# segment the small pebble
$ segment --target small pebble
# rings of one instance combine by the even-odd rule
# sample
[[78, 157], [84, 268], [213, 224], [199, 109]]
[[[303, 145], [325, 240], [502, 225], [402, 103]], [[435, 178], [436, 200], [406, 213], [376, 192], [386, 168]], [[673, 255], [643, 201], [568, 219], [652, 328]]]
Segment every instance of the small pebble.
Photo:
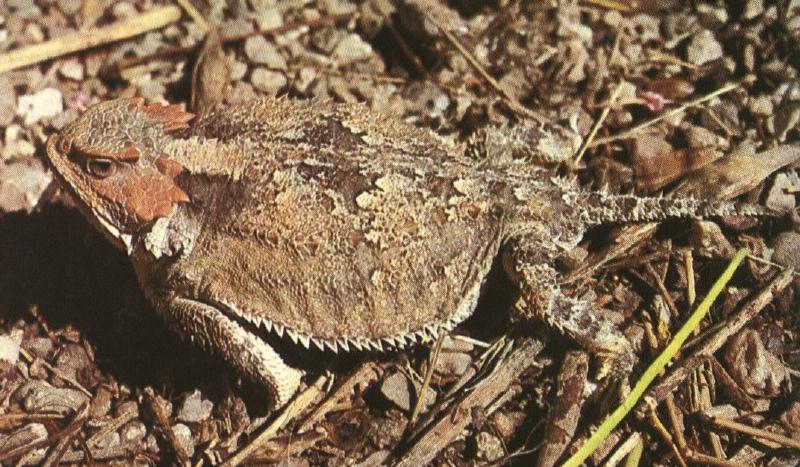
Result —
[[104, 386], [100, 386], [95, 392], [94, 398], [92, 399], [89, 410], [89, 417], [93, 419], [99, 419], [106, 416], [109, 412], [111, 407], [112, 394], [110, 390]]
[[59, 353], [56, 359], [54, 366], [58, 369], [60, 373], [74, 380], [78, 380], [86, 370], [91, 368], [92, 363], [84, 348], [78, 344], [67, 344]]
[[331, 15], [335, 15], [354, 14], [357, 10], [357, 6], [353, 3], [347, 0], [322, 0], [321, 4], [322, 8], [321, 9]]
[[476, 458], [489, 462], [495, 462], [502, 458], [505, 454], [502, 441], [495, 435], [488, 432], [482, 431], [475, 436], [476, 450]]
[[176, 435], [177, 441], [183, 448], [185, 450], [189, 457], [192, 457], [194, 453], [195, 447], [193, 442], [192, 435], [190, 428], [186, 425], [181, 423], [179, 423], [172, 426], [173, 433]]
[[71, 60], [62, 64], [59, 69], [59, 73], [65, 78], [75, 81], [79, 81], [83, 80], [84, 76], [84, 68], [82, 64], [76, 60]]
[[121, 440], [120, 434], [115, 431], [113, 431], [99, 438], [96, 442], [96, 447], [100, 449], [106, 449], [114, 447], [119, 445]]
[[742, 19], [746, 21], [752, 20], [763, 14], [764, 10], [764, 4], [763, 0], [746, 0], [742, 14]]
[[16, 364], [19, 358], [20, 346], [22, 339], [23, 331], [20, 329], [15, 329], [6, 334], [0, 335], [0, 361], [5, 367], [9, 368]]
[[254, 88], [263, 92], [269, 95], [275, 95], [286, 86], [287, 80], [284, 74], [263, 68], [256, 68], [252, 73], [250, 80]]
[[114, 3], [111, 9], [112, 14], [115, 19], [123, 19], [132, 17], [138, 14], [138, 12], [133, 4], [123, 1]]
[[0, 435], [0, 446], [2, 446], [3, 452], [9, 452], [17, 448], [35, 443], [47, 439], [48, 433], [44, 425], [39, 423], [31, 423], [13, 431], [7, 435]]
[[45, 360], [48, 360], [54, 347], [53, 343], [48, 337], [35, 337], [35, 338], [26, 339], [24, 347], [28, 352], [35, 356]]
[[[139, 408], [138, 404], [134, 401], [125, 401], [116, 406], [114, 412], [114, 417], [120, 417], [124, 414], [132, 414], [134, 417], [139, 415]], [[172, 408], [170, 404], [165, 411], [171, 412]], [[162, 399], [158, 400], [163, 403], [166, 402]]]
[[775, 176], [773, 184], [769, 191], [765, 200], [765, 204], [768, 208], [773, 209], [779, 212], [792, 212], [795, 208], [796, 202], [794, 194], [800, 190], [800, 177], [794, 172], [789, 173], [779, 173]]
[[[408, 411], [412, 409], [412, 393], [416, 393], [411, 386], [409, 381], [404, 374], [397, 372], [385, 378], [380, 387], [381, 394], [389, 401], [404, 411]], [[435, 391], [428, 387], [423, 400], [423, 408], [428, 406], [435, 401]]]
[[58, 0], [58, 6], [62, 13], [68, 16], [71, 16], [77, 14], [81, 8], [83, 4], [83, 0]]
[[748, 108], [750, 112], [757, 116], [766, 117], [772, 115], [774, 110], [773, 102], [769, 96], [763, 95], [761, 96], [754, 97], [748, 100]]
[[123, 426], [120, 431], [120, 436], [123, 443], [134, 443], [144, 439], [147, 434], [146, 426], [140, 420], [134, 420]]
[[264, 10], [255, 10], [259, 12], [255, 18], [257, 26], [259, 30], [266, 30], [275, 29], [283, 25], [283, 19], [281, 14], [276, 8], [271, 8]]
[[373, 56], [373, 50], [370, 44], [366, 42], [357, 34], [351, 33], [346, 36], [337, 44], [332, 53], [332, 58], [340, 64], [347, 64], [368, 59]]
[[723, 50], [721, 45], [716, 39], [713, 33], [708, 30], [703, 30], [693, 36], [687, 48], [687, 61], [695, 65], [700, 66], [720, 58], [723, 54]]
[[55, 116], [63, 111], [63, 98], [61, 92], [54, 88], [47, 88], [33, 94], [20, 96], [18, 102], [16, 113], [24, 118], [25, 125], [31, 125], [45, 118], [49, 118]]
[[442, 376], [458, 376], [464, 374], [470, 366], [472, 362], [472, 358], [469, 354], [457, 352], [442, 352], [438, 357], [435, 370], [436, 373]]
[[248, 69], [247, 64], [237, 60], [231, 62], [229, 67], [230, 73], [230, 81], [233, 82], [241, 81], [247, 73]]
[[[23, 211], [31, 212], [38, 202], [43, 193], [52, 180], [52, 175], [45, 168], [40, 160], [32, 157], [22, 157], [16, 156], [14, 161], [6, 164], [0, 163], [0, 212], [8, 212]], [[19, 151], [14, 151], [15, 147], [6, 146], [2, 153], [4, 157]], [[16, 145], [17, 150], [20, 144], [25, 141], [21, 141]]]
[[310, 86], [316, 78], [317, 75], [316, 70], [310, 67], [304, 67], [299, 70], [296, 77], [293, 82], [293, 87], [299, 94], [303, 95], [307, 95]]
[[190, 423], [195, 423], [200, 422], [209, 418], [214, 406], [212, 402], [203, 398], [199, 390], [195, 390], [185, 397], [177, 413], [177, 419], [180, 421]]
[[287, 70], [287, 65], [285, 60], [274, 45], [266, 40], [263, 36], [254, 36], [249, 38], [245, 41], [244, 50], [245, 54], [251, 63], [264, 65], [273, 70]]
[[17, 390], [15, 397], [22, 399], [25, 411], [31, 413], [49, 412], [61, 415], [66, 415], [77, 412], [88, 400], [88, 396], [76, 389], [66, 388], [56, 388], [43, 381], [37, 380], [30, 380]]
[[774, 252], [772, 256], [773, 261], [784, 266], [791, 267], [796, 270], [800, 270], [800, 233], [789, 231], [780, 234], [776, 237], [773, 243]]

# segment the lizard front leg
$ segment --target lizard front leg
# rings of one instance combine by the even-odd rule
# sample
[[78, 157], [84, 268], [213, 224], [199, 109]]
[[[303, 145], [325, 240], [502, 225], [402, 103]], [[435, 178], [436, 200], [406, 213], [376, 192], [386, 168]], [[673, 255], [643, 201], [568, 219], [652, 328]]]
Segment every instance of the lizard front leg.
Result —
[[629, 342], [613, 324], [603, 318], [604, 312], [591, 302], [567, 296], [562, 292], [557, 282], [557, 273], [553, 265], [559, 250], [551, 246], [554, 242], [543, 240], [540, 235], [526, 234], [514, 240], [506, 260], [506, 268], [520, 288], [521, 295], [515, 311], [524, 318], [540, 318], [577, 342], [599, 359], [598, 379], [610, 373], [620, 376], [628, 376], [636, 359]]
[[276, 408], [285, 405], [294, 394], [299, 386], [302, 372], [286, 365], [278, 353], [266, 342], [213, 306], [187, 298], [173, 295], [166, 297], [165, 301], [153, 300], [158, 312], [173, 330], [182, 337], [225, 360], [244, 376], [266, 388]]

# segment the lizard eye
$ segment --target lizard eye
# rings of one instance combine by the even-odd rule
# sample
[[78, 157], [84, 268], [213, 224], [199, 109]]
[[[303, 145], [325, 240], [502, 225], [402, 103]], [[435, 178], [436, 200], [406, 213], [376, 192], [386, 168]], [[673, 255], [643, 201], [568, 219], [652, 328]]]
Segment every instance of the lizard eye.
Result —
[[111, 159], [103, 158], [91, 158], [86, 161], [86, 170], [91, 174], [99, 178], [106, 178], [112, 175], [116, 172], [116, 165]]

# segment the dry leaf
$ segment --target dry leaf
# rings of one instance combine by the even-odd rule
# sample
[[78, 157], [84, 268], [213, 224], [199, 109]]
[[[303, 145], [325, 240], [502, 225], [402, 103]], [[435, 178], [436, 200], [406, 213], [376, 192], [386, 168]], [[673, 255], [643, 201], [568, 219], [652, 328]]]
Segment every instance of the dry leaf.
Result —
[[647, 193], [653, 192], [678, 179], [685, 174], [711, 163], [716, 157], [714, 151], [709, 149], [673, 149], [671, 145], [658, 136], [643, 135], [636, 138], [631, 153], [632, 167], [634, 171], [636, 187], [640, 192]]
[[684, 99], [692, 95], [695, 89], [692, 84], [685, 80], [674, 78], [667, 78], [663, 79], [656, 79], [647, 83], [646, 88], [647, 91], [658, 93], [667, 99], [674, 101]]
[[752, 190], [768, 176], [777, 170], [800, 159], [800, 146], [792, 145], [786, 145], [751, 155], [740, 153], [733, 153], [689, 174], [671, 193], [673, 197], [690, 197], [714, 200], [721, 200], [730, 199]]

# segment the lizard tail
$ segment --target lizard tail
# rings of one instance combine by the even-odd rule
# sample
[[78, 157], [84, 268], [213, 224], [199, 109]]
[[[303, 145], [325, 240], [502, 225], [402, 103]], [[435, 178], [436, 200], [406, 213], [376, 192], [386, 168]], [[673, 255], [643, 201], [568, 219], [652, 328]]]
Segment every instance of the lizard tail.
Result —
[[641, 197], [631, 195], [620, 195], [592, 192], [586, 194], [582, 202], [582, 214], [587, 225], [594, 225], [612, 223], [639, 222], [648, 222], [664, 220], [672, 218], [703, 218], [727, 216], [736, 216], [781, 217], [784, 213], [758, 205], [725, 201], [717, 201], [689, 198]]

